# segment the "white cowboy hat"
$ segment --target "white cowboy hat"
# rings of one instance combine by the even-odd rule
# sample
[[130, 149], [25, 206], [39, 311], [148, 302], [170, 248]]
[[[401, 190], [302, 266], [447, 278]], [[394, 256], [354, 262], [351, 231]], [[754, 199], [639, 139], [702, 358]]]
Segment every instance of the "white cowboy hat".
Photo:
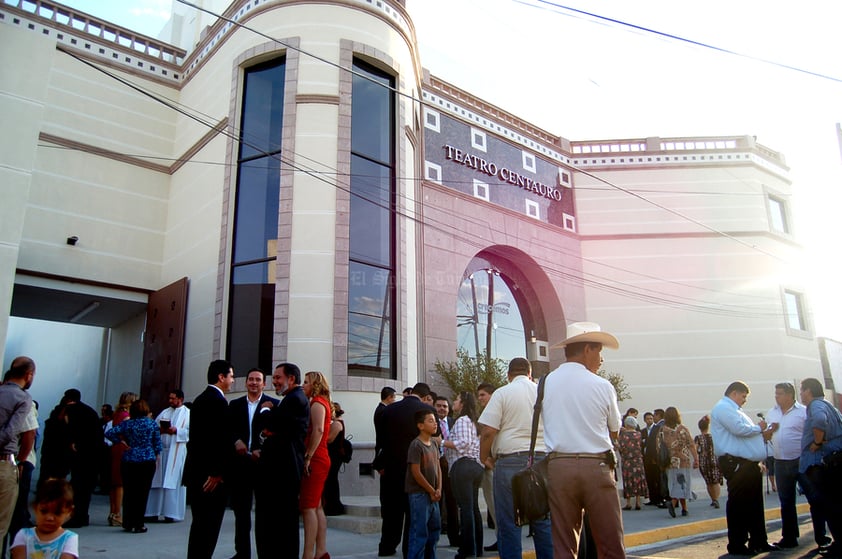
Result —
[[552, 346], [552, 348], [560, 348], [574, 343], [587, 342], [600, 343], [606, 348], [615, 349], [619, 349], [619, 343], [616, 337], [609, 333], [601, 331], [599, 324], [588, 322], [576, 322], [567, 326], [567, 339]]

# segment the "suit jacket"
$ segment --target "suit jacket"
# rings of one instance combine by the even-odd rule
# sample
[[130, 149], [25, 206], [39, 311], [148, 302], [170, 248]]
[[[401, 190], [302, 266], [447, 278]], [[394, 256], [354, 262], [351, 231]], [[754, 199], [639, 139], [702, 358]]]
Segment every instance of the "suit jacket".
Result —
[[382, 459], [383, 470], [394, 470], [402, 482], [401, 472], [405, 473], [407, 466], [407, 453], [411, 441], [418, 436], [418, 430], [414, 417], [416, 412], [423, 409], [435, 412], [434, 408], [424, 403], [418, 397], [406, 397], [400, 401], [389, 405], [379, 416], [376, 424], [377, 438], [383, 442]]
[[646, 438], [644, 445], [644, 462], [650, 464], [658, 464], [659, 455], [658, 440], [658, 435], [663, 424], [663, 420], [662, 420], [654, 424], [649, 434]]
[[234, 452], [231, 435], [231, 428], [228, 419], [228, 402], [222, 393], [215, 387], [210, 385], [194, 401], [191, 408], [190, 438], [187, 444], [187, 456], [183, 476], [183, 485], [203, 484], [209, 476], [225, 476]]
[[[250, 435], [248, 416], [248, 397], [244, 396], [233, 400], [229, 403], [229, 420], [232, 431], [232, 444], [239, 440], [241, 440], [248, 445]], [[264, 425], [266, 417], [270, 410], [265, 411], [261, 413], [261, 406], [266, 402], [271, 402], [275, 408], [279, 405], [280, 400], [263, 393], [258, 403], [258, 407], [252, 419], [251, 426], [252, 441], [249, 449], [250, 451], [260, 448], [259, 439], [259, 435]]]
[[[265, 440], [261, 446], [261, 453], [259, 463], [262, 468], [266, 468], [285, 482], [296, 479], [300, 481], [302, 473], [305, 448], [305, 439], [310, 420], [310, 407], [309, 402], [300, 386], [296, 386], [286, 394], [279, 404], [263, 415], [262, 420], [264, 429], [271, 433]], [[294, 474], [294, 478], [286, 477]]]

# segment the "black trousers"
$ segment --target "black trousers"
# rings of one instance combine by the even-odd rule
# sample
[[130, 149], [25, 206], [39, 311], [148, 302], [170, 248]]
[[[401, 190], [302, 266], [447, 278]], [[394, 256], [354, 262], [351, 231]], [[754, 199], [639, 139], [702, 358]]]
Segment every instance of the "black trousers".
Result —
[[440, 457], [440, 465], [442, 473], [442, 501], [440, 505], [442, 513], [443, 524], [447, 525], [447, 535], [450, 546], [458, 546], [460, 542], [460, 522], [459, 509], [453, 491], [451, 482], [448, 462], [444, 457]]
[[390, 554], [396, 551], [398, 544], [402, 544], [402, 553], [405, 558], [408, 552], [409, 516], [409, 507], [408, 498], [405, 489], [405, 471], [397, 468], [385, 469], [380, 481], [380, 495], [382, 524], [379, 550], [380, 554]]
[[235, 518], [235, 526], [234, 545], [237, 559], [250, 559], [251, 553], [252, 508], [255, 493], [260, 481], [256, 462], [252, 460], [250, 456], [237, 456], [230, 478], [230, 502]]
[[219, 484], [213, 492], [206, 492], [202, 490], [203, 483], [192, 483], [187, 486], [188, 499], [191, 504], [192, 519], [188, 540], [187, 559], [211, 559], [217, 544], [227, 501], [227, 488], [224, 482]]
[[269, 464], [258, 463], [260, 479], [273, 481], [265, 484], [256, 492], [255, 515], [255, 536], [258, 559], [296, 558], [300, 556], [299, 515], [299, 499], [301, 480], [295, 473], [289, 473]]
[[122, 461], [121, 466], [121, 472], [123, 480], [123, 525], [124, 529], [140, 528], [143, 524], [145, 511], [152, 482], [156, 469], [155, 461], [136, 462]]
[[720, 468], [726, 478], [728, 494], [726, 505], [726, 514], [729, 551], [739, 551], [747, 545], [751, 547], [760, 546], [767, 543], [764, 507], [763, 482], [762, 473], [758, 462], [731, 456], [725, 455], [718, 458]]
[[73, 490], [74, 496], [74, 505], [73, 518], [83, 522], [89, 522], [89, 510], [92, 494], [95, 487], [97, 474], [97, 466], [95, 460], [82, 460], [75, 457], [70, 468], [70, 484]]
[[323, 494], [323, 506], [326, 516], [341, 515], [346, 513], [345, 507], [341, 501], [340, 492], [340, 486], [338, 478], [339, 471], [343, 464], [339, 456], [332, 454], [330, 457], [331, 463], [327, 479], [326, 478]]
[[658, 503], [666, 498], [662, 494], [662, 482], [661, 484], [662, 472], [658, 465], [647, 461], [644, 465], [645, 476], [647, 484], [650, 502], [654, 503]]

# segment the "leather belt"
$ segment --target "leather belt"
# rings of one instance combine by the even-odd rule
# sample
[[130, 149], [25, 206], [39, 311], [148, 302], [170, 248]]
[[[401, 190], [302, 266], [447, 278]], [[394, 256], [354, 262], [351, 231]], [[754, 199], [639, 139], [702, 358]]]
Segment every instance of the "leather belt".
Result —
[[589, 459], [606, 460], [606, 453], [572, 453], [552, 452], [548, 455], [550, 460], [561, 458], [574, 459]]
[[[495, 458], [497, 460], [504, 458], [524, 456], [528, 456], [530, 451], [520, 451], [518, 452], [503, 454], [497, 454]], [[542, 457], [546, 454], [542, 451], [535, 451], [533, 455]]]

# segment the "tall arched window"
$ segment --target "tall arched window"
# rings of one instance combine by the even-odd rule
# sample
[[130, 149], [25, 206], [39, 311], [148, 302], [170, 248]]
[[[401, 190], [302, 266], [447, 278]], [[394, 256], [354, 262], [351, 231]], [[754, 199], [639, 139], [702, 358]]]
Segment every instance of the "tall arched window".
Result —
[[233, 224], [234, 228], [228, 322], [228, 357], [235, 370], [243, 373], [256, 364], [271, 370], [275, 290], [275, 266], [277, 246], [280, 186], [281, 147], [284, 99], [285, 59], [281, 58], [247, 68], [244, 75], [242, 116], [240, 126], [240, 141], [237, 166], [237, 184]]
[[350, 229], [348, 340], [348, 375], [396, 379], [395, 342], [395, 217], [394, 212], [395, 172], [395, 129], [394, 77], [362, 61], [353, 62], [351, 131]]

